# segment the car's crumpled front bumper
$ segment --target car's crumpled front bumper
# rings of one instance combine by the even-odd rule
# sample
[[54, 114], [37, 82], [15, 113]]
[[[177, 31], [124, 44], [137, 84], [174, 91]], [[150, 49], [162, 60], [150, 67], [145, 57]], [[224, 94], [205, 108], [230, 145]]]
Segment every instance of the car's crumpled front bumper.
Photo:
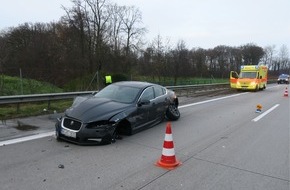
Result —
[[[94, 144], [103, 144], [105, 140], [110, 141], [108, 140], [112, 138], [113, 131], [114, 133], [114, 129], [115, 128], [110, 125], [100, 127], [96, 128], [87, 128], [87, 124], [80, 123], [82, 124], [79, 128], [69, 127], [65, 124], [64, 120], [68, 118], [59, 118], [55, 125], [56, 135], [57, 138], [60, 139], [73, 143], [81, 145]], [[73, 123], [74, 120], [71, 119]], [[70, 129], [73, 128], [75, 129]]]

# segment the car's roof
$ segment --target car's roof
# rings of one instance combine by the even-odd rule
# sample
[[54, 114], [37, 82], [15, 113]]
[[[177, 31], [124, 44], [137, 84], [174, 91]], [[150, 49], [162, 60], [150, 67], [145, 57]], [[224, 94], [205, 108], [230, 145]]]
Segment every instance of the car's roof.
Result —
[[155, 84], [147, 82], [135, 81], [120, 81], [122, 82], [118, 82], [112, 83], [116, 85], [128, 86], [140, 88], [144, 88], [150, 86], [155, 85]]
[[289, 75], [287, 74], [283, 74], [279, 75], [279, 77], [289, 77]]

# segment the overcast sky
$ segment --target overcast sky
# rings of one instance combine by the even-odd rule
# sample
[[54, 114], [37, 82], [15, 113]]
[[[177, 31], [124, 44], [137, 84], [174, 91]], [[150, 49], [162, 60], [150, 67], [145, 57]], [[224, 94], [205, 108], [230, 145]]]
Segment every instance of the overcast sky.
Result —
[[[135, 6], [142, 12], [143, 22], [144, 26], [148, 29], [148, 33], [146, 34], [146, 38], [149, 42], [159, 34], [165, 41], [168, 37], [173, 45], [176, 45], [177, 41], [184, 40], [188, 48], [199, 47], [207, 49], [215, 47], [219, 45], [236, 46], [244, 45], [250, 43], [263, 47], [275, 45], [278, 51], [282, 45], [286, 45], [289, 51], [290, 45], [290, 0], [111, 0], [111, 2], [115, 2], [119, 5]], [[48, 23], [52, 21], [58, 21], [65, 13], [61, 6], [69, 7], [73, 6], [69, 0], [2, 0], [0, 8], [0, 30], [10, 27], [15, 27], [26, 22], [41, 22]]]

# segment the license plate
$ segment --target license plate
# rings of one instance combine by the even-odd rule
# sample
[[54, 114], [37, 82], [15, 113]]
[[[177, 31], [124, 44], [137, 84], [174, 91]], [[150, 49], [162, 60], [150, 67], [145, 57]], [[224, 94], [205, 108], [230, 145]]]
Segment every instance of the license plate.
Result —
[[76, 138], [76, 133], [72, 131], [62, 128], [61, 130], [61, 134], [63, 134], [65, 136], [69, 137]]

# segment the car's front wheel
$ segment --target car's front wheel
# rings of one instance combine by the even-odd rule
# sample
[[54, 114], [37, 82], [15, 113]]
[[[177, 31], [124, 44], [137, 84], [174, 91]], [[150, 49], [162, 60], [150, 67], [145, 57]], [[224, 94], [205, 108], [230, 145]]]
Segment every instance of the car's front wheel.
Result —
[[57, 141], [61, 141], [60, 135], [60, 131], [58, 127], [56, 127], [55, 132], [55, 137]]
[[101, 145], [105, 145], [110, 144], [113, 142], [115, 142], [115, 139], [113, 135], [109, 135], [109, 134], [105, 136], [104, 136], [101, 141]]
[[109, 134], [103, 137], [101, 141], [101, 144], [104, 145], [108, 144], [115, 143], [117, 138], [118, 138], [118, 132], [116, 128], [115, 128], [112, 134]]
[[180, 115], [180, 113], [178, 107], [177, 108], [174, 104], [170, 104], [166, 112], [166, 117], [170, 120], [174, 121], [179, 119]]
[[60, 132], [56, 132], [55, 136], [57, 141], [62, 142], [60, 141], [64, 141], [60, 138], [59, 133]]

